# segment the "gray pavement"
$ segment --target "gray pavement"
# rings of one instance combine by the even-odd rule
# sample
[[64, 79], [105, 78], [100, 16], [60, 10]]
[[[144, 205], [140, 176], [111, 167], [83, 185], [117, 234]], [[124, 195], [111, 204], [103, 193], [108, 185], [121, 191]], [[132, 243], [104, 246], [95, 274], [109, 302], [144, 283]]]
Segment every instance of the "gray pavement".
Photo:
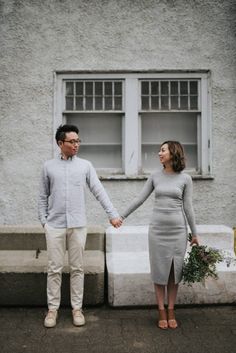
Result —
[[181, 307], [176, 308], [176, 313], [179, 324], [179, 329], [163, 331], [156, 327], [157, 314], [155, 308], [130, 308], [114, 309], [107, 306], [85, 308], [86, 324], [83, 328], [73, 327], [71, 319], [71, 310], [67, 308], [60, 308], [58, 323], [55, 328], [47, 329], [42, 326], [46, 308], [34, 308], [0, 307], [0, 353], [69, 353], [73, 352], [86, 353], [169, 353], [236, 353], [236, 306]]

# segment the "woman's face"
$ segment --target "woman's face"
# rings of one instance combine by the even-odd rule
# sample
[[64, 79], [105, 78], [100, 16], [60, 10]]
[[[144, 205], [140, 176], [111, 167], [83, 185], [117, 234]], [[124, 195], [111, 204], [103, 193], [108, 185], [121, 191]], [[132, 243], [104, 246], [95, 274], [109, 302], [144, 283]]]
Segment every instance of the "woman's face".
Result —
[[168, 146], [168, 144], [165, 144], [161, 146], [159, 153], [159, 158], [161, 163], [166, 166], [168, 164], [170, 164], [171, 160], [171, 156]]

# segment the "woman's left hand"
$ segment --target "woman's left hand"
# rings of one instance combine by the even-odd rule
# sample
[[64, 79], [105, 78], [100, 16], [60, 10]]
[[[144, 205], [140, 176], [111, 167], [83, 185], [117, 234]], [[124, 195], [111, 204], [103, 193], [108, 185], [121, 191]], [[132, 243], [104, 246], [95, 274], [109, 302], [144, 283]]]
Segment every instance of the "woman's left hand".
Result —
[[197, 236], [193, 236], [190, 243], [190, 246], [197, 245], [199, 245], [198, 237]]

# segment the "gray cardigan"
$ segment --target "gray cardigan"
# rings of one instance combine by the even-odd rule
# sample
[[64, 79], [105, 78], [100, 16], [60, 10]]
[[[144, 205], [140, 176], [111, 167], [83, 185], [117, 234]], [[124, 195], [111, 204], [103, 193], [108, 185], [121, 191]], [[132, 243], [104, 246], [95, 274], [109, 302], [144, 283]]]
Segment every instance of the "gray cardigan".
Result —
[[40, 187], [38, 203], [38, 211], [39, 219], [42, 225], [46, 223], [55, 228], [67, 228], [82, 227], [86, 226], [86, 215], [85, 194], [86, 186], [87, 184], [90, 190], [103, 207], [110, 219], [120, 217], [114, 208], [106, 192], [98, 178], [95, 169], [89, 161], [74, 156], [73, 158], [66, 160], [61, 159], [61, 155], [56, 158], [45, 162], [41, 174]]

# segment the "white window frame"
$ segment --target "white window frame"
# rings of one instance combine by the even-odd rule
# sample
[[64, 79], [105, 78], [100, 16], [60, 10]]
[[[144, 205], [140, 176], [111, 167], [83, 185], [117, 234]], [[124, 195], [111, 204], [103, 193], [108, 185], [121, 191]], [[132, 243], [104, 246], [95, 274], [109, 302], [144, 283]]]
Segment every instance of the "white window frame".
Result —
[[[184, 79], [189, 80], [197, 78], [200, 82], [199, 102], [200, 106], [198, 118], [198, 162], [200, 167], [197, 173], [193, 173], [193, 177], [198, 178], [212, 178], [211, 136], [211, 101], [210, 72], [206, 70], [198, 71], [174, 71], [160, 72], [156, 71], [144, 72], [73, 72], [54, 72], [54, 112], [53, 127], [54, 135], [58, 126], [66, 122], [64, 115], [65, 99], [64, 80], [74, 80], [78, 79], [85, 80], [89, 79], [94, 80], [98, 79], [102, 80], [111, 79], [124, 81], [123, 98], [123, 107], [124, 109], [122, 121], [122, 164], [123, 174], [118, 176], [116, 175], [111, 175], [107, 178], [138, 178], [147, 177], [141, 173], [142, 168], [141, 163], [141, 120], [140, 113], [141, 109], [140, 80], [145, 79], [149, 80], [156, 79]], [[54, 143], [54, 155], [59, 152], [54, 141]]]

